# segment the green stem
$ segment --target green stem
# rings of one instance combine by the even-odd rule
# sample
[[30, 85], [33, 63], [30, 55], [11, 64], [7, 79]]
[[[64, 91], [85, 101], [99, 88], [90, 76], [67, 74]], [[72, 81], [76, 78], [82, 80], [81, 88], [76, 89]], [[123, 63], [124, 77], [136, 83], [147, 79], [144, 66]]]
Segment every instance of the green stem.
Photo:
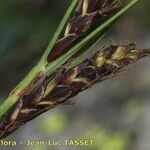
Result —
[[[14, 88], [7, 99], [0, 105], [0, 118], [4, 115], [9, 108], [16, 103], [19, 97], [18, 96], [16, 93], [19, 93], [25, 89], [34, 78], [38, 72], [42, 71], [43, 70], [44, 73], [44, 70], [42, 69], [41, 69], [43, 65], [44, 64], [40, 63], [36, 65], [24, 79], [19, 83], [17, 87]], [[13, 95], [14, 90], [15, 92]]]
[[[65, 25], [69, 17], [78, 1], [79, 0], [72, 0], [72, 2], [63, 18], [60, 24], [51, 41], [42, 57], [38, 64], [32, 69], [29, 73], [19, 84], [13, 91], [15, 91], [15, 93], [19, 93], [25, 89], [34, 78], [38, 72], [43, 72], [44, 75], [46, 73], [45, 64], [46, 66], [45, 62], [46, 64], [46, 58], [49, 53], [53, 47], [57, 39]], [[8, 109], [16, 103], [19, 97], [15, 94], [10, 94], [8, 98], [0, 105], [0, 118], [5, 114]]]
[[41, 61], [45, 61], [43, 62], [47, 63], [46, 59], [48, 55], [52, 49], [54, 45], [62, 31], [67, 21], [70, 16], [71, 13], [76, 5], [78, 1], [79, 0], [72, 0], [72, 2], [70, 6], [66, 12], [58, 28], [57, 29], [57, 30], [54, 35], [52, 39], [45, 52], [44, 53], [44, 54], [41, 59]]
[[99, 36], [100, 39], [102, 35], [103, 37], [104, 32], [103, 31], [110, 27], [116, 20], [120, 17], [131, 7], [139, 0], [131, 0], [128, 4], [117, 13], [101, 25], [91, 33], [87, 36], [74, 46], [70, 49], [63, 55], [56, 60], [58, 61], [55, 61], [49, 64], [48, 65], [46, 69], [47, 69], [47, 72], [50, 71], [52, 72], [53, 70], [58, 69], [56, 68], [60, 66], [59, 65], [63, 64], [65, 61], [66, 60], [70, 57], [74, 55], [75, 53], [79, 52], [80, 48], [82, 48], [82, 46], [86, 45], [89, 41], [93, 40], [96, 36]]

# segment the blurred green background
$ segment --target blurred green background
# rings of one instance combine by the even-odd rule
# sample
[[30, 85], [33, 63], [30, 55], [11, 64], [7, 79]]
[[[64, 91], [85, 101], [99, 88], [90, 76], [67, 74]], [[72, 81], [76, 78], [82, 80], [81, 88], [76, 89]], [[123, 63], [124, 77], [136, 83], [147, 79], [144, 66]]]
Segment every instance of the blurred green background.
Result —
[[[56, 108], [42, 115], [16, 131], [16, 132], [8, 137], [10, 139], [16, 139], [20, 140], [33, 139], [45, 140], [50, 139], [56, 140], [71, 139], [93, 139], [95, 144], [91, 147], [58, 147], [60, 146], [50, 147], [43, 146], [39, 147], [32, 147], [18, 146], [13, 149], [20, 149], [31, 150], [29, 149], [44, 150], [50, 149], [59, 150], [81, 150], [79, 149], [91, 150], [150, 150], [150, 91], [150, 68], [149, 70], [150, 63], [149, 58], [147, 58], [126, 69], [119, 77], [102, 83], [86, 91], [81, 93], [73, 99], [76, 103], [77, 107], [65, 106]], [[1, 4], [0, 5], [0, 99], [2, 103], [10, 91], [28, 72], [37, 62], [47, 46], [61, 19], [71, 0], [6, 0], [0, 0]], [[143, 1], [141, 0], [136, 6], [125, 15], [112, 27], [99, 45], [100, 47], [113, 42], [130, 41], [137, 42], [142, 47], [150, 47], [150, 21], [149, 17], [150, 11], [150, 1], [147, 0]], [[9, 147], [4, 149], [11, 149]]]

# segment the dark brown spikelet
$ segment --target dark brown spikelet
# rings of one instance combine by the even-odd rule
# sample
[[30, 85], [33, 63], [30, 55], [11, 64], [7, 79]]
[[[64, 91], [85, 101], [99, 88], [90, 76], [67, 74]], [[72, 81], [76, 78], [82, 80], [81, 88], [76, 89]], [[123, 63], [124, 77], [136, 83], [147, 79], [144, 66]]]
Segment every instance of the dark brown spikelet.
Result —
[[3, 138], [11, 133], [22, 125], [36, 117], [42, 113], [59, 105], [62, 104], [66, 105], [72, 103], [68, 100], [80, 92], [89, 88], [95, 84], [111, 78], [115, 77], [121, 72], [123, 68], [129, 65], [134, 63], [140, 59], [144, 57], [149, 56], [150, 52], [150, 49], [140, 49], [133, 43], [129, 43], [131, 44], [126, 44], [112, 45], [108, 47], [100, 49], [97, 53], [92, 56], [92, 57], [85, 60], [71, 69], [65, 70], [61, 73], [56, 71], [56, 76], [52, 79], [48, 76], [44, 78], [43, 82], [35, 87], [31, 92], [26, 94], [19, 98], [18, 102], [10, 109], [0, 122], [0, 137]]
[[93, 30], [98, 26], [104, 22], [107, 18], [109, 16], [114, 12], [120, 8], [122, 4], [122, 0], [79, 0], [78, 5], [74, 14], [70, 18], [67, 23], [64, 30], [54, 46], [52, 50], [48, 56], [47, 61], [50, 62], [54, 61], [56, 59], [60, 56], [66, 51], [67, 51], [72, 44], [76, 44], [80, 39], [80, 37], [83, 37]]

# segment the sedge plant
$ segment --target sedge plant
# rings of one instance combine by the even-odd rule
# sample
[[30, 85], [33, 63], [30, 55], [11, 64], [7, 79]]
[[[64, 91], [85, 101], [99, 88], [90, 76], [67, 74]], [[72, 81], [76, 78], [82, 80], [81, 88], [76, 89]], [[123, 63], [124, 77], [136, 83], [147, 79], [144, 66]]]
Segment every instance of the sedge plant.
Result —
[[126, 12], [139, 0], [130, 0], [125, 5], [122, 0], [72, 0], [72, 1], [53, 37], [43, 55], [37, 64], [30, 72], [12, 91], [4, 102], [0, 107], [0, 139], [5, 137], [27, 122], [33, 119], [43, 113], [59, 105], [69, 105], [73, 103], [69, 99], [71, 98], [80, 92], [89, 88], [95, 84], [116, 76], [121, 72], [124, 67], [134, 63], [138, 60], [149, 55], [150, 49], [140, 49], [135, 43], [116, 44], [100, 48], [94, 55], [80, 62], [79, 61], [81, 57], [95, 46], [101, 39], [108, 29]]

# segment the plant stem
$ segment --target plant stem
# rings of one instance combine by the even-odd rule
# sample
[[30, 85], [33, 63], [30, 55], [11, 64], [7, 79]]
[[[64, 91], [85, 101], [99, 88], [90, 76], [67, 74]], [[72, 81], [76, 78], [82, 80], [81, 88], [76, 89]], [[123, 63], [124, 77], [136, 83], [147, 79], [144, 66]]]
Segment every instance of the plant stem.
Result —
[[4, 103], [0, 105], [0, 118], [5, 114], [8, 109], [16, 103], [19, 98], [18, 95], [18, 93], [22, 93], [20, 92], [22, 91], [26, 88], [39, 72], [42, 72], [44, 75], [46, 72], [45, 68], [46, 58], [47, 56], [49, 52], [50, 52], [54, 45], [63, 28], [69, 17], [74, 8], [78, 1], [79, 0], [73, 0], [70, 6], [66, 12], [66, 13], [63, 18], [56, 32], [55, 33], [55, 34], [46, 50], [44, 54], [39, 62], [30, 72], [19, 84], [10, 94], [8, 98], [3, 102]]
[[[63, 102], [59, 102], [56, 97], [54, 97], [56, 102], [44, 100], [54, 89], [58, 85], [59, 79], [62, 75], [62, 71], [65, 72], [65, 70], [70, 68], [63, 68], [64, 63], [76, 55], [75, 59], [68, 64], [73, 67], [77, 67], [83, 63], [76, 66], [74, 66], [75, 61], [84, 53], [99, 41], [99, 40], [118, 18], [120, 18], [129, 8], [135, 4], [139, 0], [132, 0], [124, 7], [118, 12], [116, 12], [113, 16], [109, 15], [114, 12], [120, 8], [122, 1], [120, 0], [111, 0], [111, 3], [104, 7], [99, 9], [100, 10], [95, 9], [91, 12], [88, 11], [88, 6], [92, 5], [92, 1], [86, 0], [84, 2], [82, 7], [82, 0], [72, 0], [72, 2], [51, 41], [39, 62], [30, 72], [19, 84], [10, 94], [9, 96], [0, 107], [0, 117], [2, 122], [0, 132], [1, 137], [5, 136], [19, 127], [19, 126], [51, 108]], [[58, 98], [65, 100], [71, 98], [65, 95]], [[76, 11], [80, 11], [76, 14], [71, 15], [76, 6], [77, 5]], [[26, 116], [25, 120], [22, 120], [22, 112]], [[66, 43], [67, 40], [68, 45], [63, 50], [62, 48]], [[109, 65], [117, 65], [113, 62], [109, 62]], [[72, 41], [68, 41], [67, 38], [73, 37]], [[82, 17], [83, 21], [76, 23]], [[97, 26], [93, 25], [94, 22], [98, 22]], [[71, 96], [72, 97], [77, 94], [72, 94]], [[62, 33], [63, 37], [59, 37]], [[63, 46], [59, 46], [60, 42]], [[81, 6], [82, 11], [79, 10]], [[96, 19], [97, 14], [99, 16]], [[83, 90], [81, 89], [77, 93]], [[41, 108], [37, 108], [38, 105]], [[85, 18], [88, 20], [83, 20]], [[89, 82], [85, 80], [84, 82]], [[96, 81], [101, 81], [100, 79]], [[85, 90], [88, 86], [84, 88]], [[76, 3], [79, 2], [79, 5]], [[131, 62], [126, 63], [130, 64]], [[62, 50], [59, 52], [57, 51]]]

